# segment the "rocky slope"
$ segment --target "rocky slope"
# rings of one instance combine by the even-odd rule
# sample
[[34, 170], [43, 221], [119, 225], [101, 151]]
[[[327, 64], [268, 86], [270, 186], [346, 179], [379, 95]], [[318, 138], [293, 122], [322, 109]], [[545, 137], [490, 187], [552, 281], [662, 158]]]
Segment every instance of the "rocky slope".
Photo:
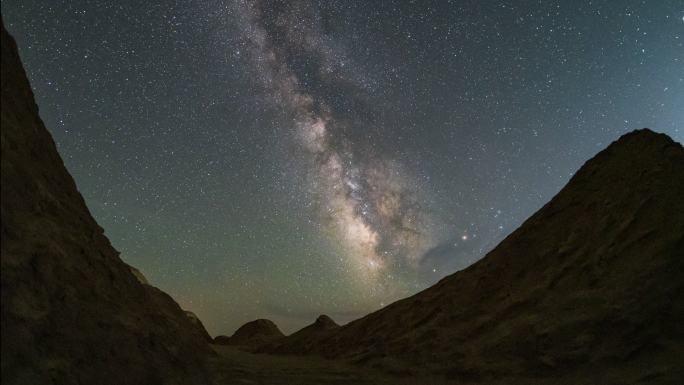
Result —
[[205, 362], [211, 351], [204, 338], [179, 306], [165, 292], [151, 291], [136, 278], [122, 261], [90, 214], [73, 180], [65, 168], [52, 139], [42, 122], [14, 42], [2, 25], [1, 189], [1, 294], [2, 298], [1, 383], [8, 384], [206, 384]]
[[285, 336], [272, 321], [265, 319], [258, 319], [249, 322], [237, 329], [231, 337], [221, 336], [217, 336], [214, 340], [214, 344], [225, 345], [230, 345], [241, 346], [250, 349], [255, 349], [263, 345], [282, 338]]
[[209, 334], [201, 321], [198, 316], [194, 313], [190, 311], [185, 310], [184, 312], [196, 329], [196, 333], [201, 334], [207, 343], [211, 343], [213, 339]]
[[628, 133], [587, 162], [555, 197], [481, 260], [468, 268], [445, 278], [431, 288], [335, 330], [323, 334], [306, 344], [285, 341], [274, 348], [273, 352], [315, 353], [332, 358], [340, 358], [406, 375], [437, 374], [457, 382], [514, 383], [516, 378], [528, 378], [522, 383], [678, 383], [684, 376], [681, 363], [684, 347], [684, 149], [665, 135], [645, 129]]
[[[162, 304], [172, 299], [165, 293], [157, 288], [151, 285], [143, 273], [135, 267], [127, 265], [131, 272], [149, 293], [151, 297]], [[213, 338], [209, 335], [201, 321], [197, 315], [190, 311], [184, 310], [185, 314], [191, 322], [194, 329], [193, 333], [201, 335], [207, 343], [211, 343]]]

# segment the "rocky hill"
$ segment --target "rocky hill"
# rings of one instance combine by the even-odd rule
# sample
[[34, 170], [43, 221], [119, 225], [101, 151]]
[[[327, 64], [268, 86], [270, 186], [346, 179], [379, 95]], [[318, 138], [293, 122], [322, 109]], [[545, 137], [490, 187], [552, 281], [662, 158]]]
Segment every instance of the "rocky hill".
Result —
[[198, 316], [194, 313], [186, 310], [185, 314], [190, 320], [197, 330], [195, 331], [199, 334], [202, 335], [207, 343], [211, 343], [213, 339], [209, 334], [201, 321]]
[[324, 331], [333, 330], [339, 328], [340, 326], [332, 320], [329, 316], [325, 315], [320, 315], [312, 324], [305, 327], [289, 336], [290, 337], [300, 335], [305, 335]]
[[43, 125], [14, 41], [2, 26], [1, 189], [1, 294], [2, 298], [1, 383], [8, 384], [207, 384], [205, 361], [212, 353], [204, 337], [171, 297], [158, 290], [142, 284], [122, 261], [90, 214], [72, 178], [66, 170], [50, 135]]
[[285, 336], [272, 321], [265, 319], [258, 319], [249, 322], [237, 329], [231, 337], [221, 336], [217, 336], [214, 340], [214, 344], [225, 345], [230, 345], [241, 346], [250, 349], [255, 349], [263, 345], [282, 338]]
[[426, 290], [342, 327], [321, 334], [304, 345], [294, 339], [275, 346], [271, 352], [312, 353], [331, 358], [339, 358], [405, 375], [437, 374], [455, 382], [515, 383], [517, 378], [528, 378], [521, 383], [547, 382], [552, 383], [678, 383], [684, 376], [681, 358], [684, 353], [684, 148], [665, 135], [642, 129], [625, 135], [587, 162], [555, 197], [481, 260], [468, 268], [445, 278]]
[[[173, 300], [165, 293], [161, 290], [151, 285], [143, 273], [135, 267], [128, 265], [128, 267], [132, 273], [148, 292], [152, 298], [163, 304], [169, 300]], [[202, 335], [206, 342], [211, 343], [213, 338], [209, 335], [201, 321], [197, 315], [190, 311], [184, 310], [185, 314], [191, 322], [194, 329], [193, 333]]]
[[326, 315], [320, 315], [313, 323], [288, 336], [274, 341], [257, 349], [258, 352], [283, 353], [291, 353], [290, 349], [294, 347], [294, 352], [311, 349], [311, 345], [317, 343], [320, 336], [339, 328], [340, 326], [334, 322], [331, 318]]

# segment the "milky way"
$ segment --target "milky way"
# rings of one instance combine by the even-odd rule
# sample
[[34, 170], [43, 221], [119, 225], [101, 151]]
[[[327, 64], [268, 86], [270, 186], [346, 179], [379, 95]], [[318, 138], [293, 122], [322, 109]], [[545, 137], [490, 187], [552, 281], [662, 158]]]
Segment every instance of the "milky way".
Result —
[[2, 14], [7, 28], [15, 37], [42, 117], [92, 214], [125, 261], [141, 270], [152, 284], [172, 295], [182, 307], [198, 314], [211, 334], [230, 334], [243, 323], [258, 318], [271, 318], [286, 332], [296, 331], [324, 312], [342, 324], [423, 289], [480, 258], [558, 192], [582, 164], [622, 134], [646, 126], [684, 141], [684, 11], [681, 0], [633, 1], [382, 0], [278, 1], [208, 0], [197, 1], [71, 0], [56, 5], [53, 0], [2, 0]]
[[[321, 16], [309, 2], [300, 1], [266, 2], [241, 2], [238, 6], [244, 21], [243, 30], [252, 47], [252, 54], [260, 81], [270, 89], [277, 104], [288, 111], [292, 117], [291, 126], [301, 148], [309, 154], [311, 161], [312, 185], [322, 201], [321, 213], [346, 251], [347, 257], [354, 261], [357, 273], [371, 281], [386, 276], [388, 270], [402, 266], [415, 265], [429, 243], [429, 235], [424, 233], [426, 215], [421, 211], [415, 188], [415, 184], [399, 164], [383, 156], [373, 144], [371, 109], [363, 100], [363, 86], [348, 69], [350, 61], [345, 53], [324, 35]], [[360, 130], [366, 134], [352, 139], [351, 134]]]

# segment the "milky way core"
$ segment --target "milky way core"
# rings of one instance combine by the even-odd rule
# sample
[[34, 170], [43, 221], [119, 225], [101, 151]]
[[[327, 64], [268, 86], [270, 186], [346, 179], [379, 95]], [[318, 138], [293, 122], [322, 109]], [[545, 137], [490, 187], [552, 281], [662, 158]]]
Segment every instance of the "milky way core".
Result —
[[251, 52], [260, 82], [270, 90], [273, 100], [292, 116], [291, 126], [300, 146], [310, 157], [311, 186], [320, 200], [320, 213], [355, 268], [352, 274], [357, 274], [370, 284], [382, 283], [392, 269], [416, 263], [416, 259], [430, 246], [427, 235], [420, 230], [427, 218], [420, 209], [420, 204], [412, 177], [395, 162], [381, 154], [374, 144], [372, 135], [360, 138], [351, 138], [349, 132], [372, 131], [372, 119], [349, 119], [360, 116], [359, 112], [350, 110], [356, 108], [367, 111], [371, 108], [363, 101], [363, 85], [345, 69], [345, 64], [350, 61], [342, 50], [329, 41], [321, 31], [321, 17], [305, 2], [240, 2], [238, 8], [244, 19], [243, 31], [251, 46]]

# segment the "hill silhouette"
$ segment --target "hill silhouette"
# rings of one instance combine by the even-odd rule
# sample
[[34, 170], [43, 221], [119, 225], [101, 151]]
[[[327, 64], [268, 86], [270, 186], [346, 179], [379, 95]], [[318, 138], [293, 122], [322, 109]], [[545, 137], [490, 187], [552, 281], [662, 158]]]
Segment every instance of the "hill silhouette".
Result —
[[276, 340], [257, 349], [257, 352], [284, 353], [290, 353], [290, 348], [295, 347], [295, 352], [310, 348], [309, 345], [317, 343], [319, 337], [324, 333], [338, 329], [340, 326], [336, 323], [327, 315], [320, 315], [313, 323], [286, 337]]
[[237, 329], [231, 337], [223, 336], [217, 336], [214, 340], [214, 344], [225, 345], [230, 345], [241, 346], [250, 349], [254, 349], [273, 341], [284, 337], [284, 335], [273, 322], [267, 319], [258, 319], [248, 322]]

